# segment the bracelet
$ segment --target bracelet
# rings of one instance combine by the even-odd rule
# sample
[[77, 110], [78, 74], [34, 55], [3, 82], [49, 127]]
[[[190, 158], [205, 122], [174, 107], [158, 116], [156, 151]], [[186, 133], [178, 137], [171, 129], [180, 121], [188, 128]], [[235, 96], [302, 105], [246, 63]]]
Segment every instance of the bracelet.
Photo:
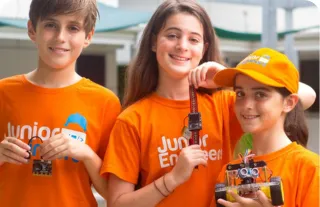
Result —
[[163, 177], [163, 183], [167, 191], [170, 193], [174, 192], [174, 190], [170, 191], [167, 186], [165, 180], [165, 176], [167, 175], [166, 173]]
[[163, 197], [167, 197], [167, 195], [163, 194], [160, 190], [156, 184], [155, 180], [154, 182], [153, 182], [155, 187], [158, 191]]

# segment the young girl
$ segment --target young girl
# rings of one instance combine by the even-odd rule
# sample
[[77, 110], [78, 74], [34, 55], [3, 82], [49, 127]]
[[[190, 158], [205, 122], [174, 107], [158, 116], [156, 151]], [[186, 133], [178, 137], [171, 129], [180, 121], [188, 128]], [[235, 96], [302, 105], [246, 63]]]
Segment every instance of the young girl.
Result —
[[[301, 102], [304, 110], [306, 110], [313, 105], [314, 102], [316, 98], [316, 94], [314, 90], [309, 86], [303, 83], [299, 82], [299, 88], [298, 95]], [[239, 154], [243, 154], [245, 153], [247, 149], [252, 149], [252, 135], [249, 133], [245, 133], [240, 139], [236, 145], [233, 155], [235, 159], [237, 159]], [[303, 93], [300, 92], [303, 91]]]
[[[188, 77], [190, 70], [205, 62], [212, 61], [221, 62], [217, 39], [207, 13], [194, 1], [183, 1], [173, 0], [162, 3], [156, 11], [147, 25], [144, 32], [137, 57], [129, 67], [127, 95], [124, 100], [124, 107], [126, 108], [118, 118], [111, 133], [110, 140], [101, 173], [108, 176], [108, 206], [140, 206], [193, 206], [204, 207], [210, 205], [214, 190], [215, 181], [223, 165], [231, 159], [234, 147], [242, 132], [233, 111], [235, 96], [232, 91], [219, 91], [215, 93], [204, 92], [199, 90], [197, 94], [199, 109], [202, 115], [202, 129], [200, 133], [200, 145], [188, 146], [188, 141], [183, 135], [183, 130], [187, 125], [187, 117], [190, 110]], [[210, 65], [217, 70], [225, 67], [216, 63], [210, 62], [202, 66]], [[134, 190], [136, 185], [140, 186], [139, 190]]]
[[[212, 94], [200, 88], [197, 94], [199, 109], [202, 115], [202, 129], [200, 133], [200, 145], [188, 146], [188, 141], [183, 134], [183, 130], [187, 125], [187, 116], [190, 111], [188, 75], [193, 68], [203, 71], [210, 70], [210, 72], [225, 68], [215, 62], [221, 62], [217, 39], [207, 13], [194, 1], [181, 1], [173, 0], [162, 3], [156, 11], [147, 25], [144, 32], [137, 57], [129, 66], [127, 89], [124, 105], [125, 109], [118, 118], [113, 129], [101, 173], [108, 177], [108, 206], [177, 206], [195, 206], [202, 207], [209, 206], [214, 192], [215, 181], [222, 166], [231, 160], [234, 147], [242, 132], [234, 113], [235, 94], [231, 91], [219, 91]], [[201, 82], [202, 86], [210, 88], [215, 87], [212, 78], [209, 74], [208, 81]], [[196, 78], [196, 71], [190, 79]], [[135, 191], [137, 184], [139, 189]]]
[[[235, 69], [226, 69], [217, 73], [214, 78], [214, 82], [219, 85], [226, 86], [233, 86], [236, 94], [235, 111], [238, 119], [244, 132], [251, 133], [253, 138], [253, 146], [252, 153], [256, 155], [253, 158], [255, 162], [262, 160], [266, 162], [268, 167], [272, 172], [272, 176], [280, 176], [282, 180], [284, 195], [284, 206], [293, 207], [291, 206], [300, 207], [319, 206], [319, 156], [305, 148], [308, 138], [308, 131], [302, 106], [297, 95], [298, 90], [299, 76], [298, 71], [285, 55], [271, 49], [263, 48], [254, 52], [237, 65]], [[254, 200], [242, 197], [231, 193], [237, 202], [233, 203], [221, 199], [217, 202], [227, 207], [238, 206], [271, 206], [270, 202], [264, 194], [260, 191], [258, 195], [260, 203]], [[226, 168], [224, 167], [219, 177], [218, 181], [223, 182]], [[237, 164], [240, 160], [231, 162]]]

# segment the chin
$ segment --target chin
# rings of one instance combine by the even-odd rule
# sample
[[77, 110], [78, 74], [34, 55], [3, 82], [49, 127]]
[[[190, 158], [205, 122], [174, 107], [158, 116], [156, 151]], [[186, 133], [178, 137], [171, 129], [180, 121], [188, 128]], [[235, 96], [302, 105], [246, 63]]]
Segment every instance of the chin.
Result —
[[189, 71], [174, 70], [171, 71], [171, 76], [178, 80], [188, 77]]
[[50, 69], [51, 68], [55, 70], [62, 70], [68, 66], [60, 65], [50, 65]]
[[243, 132], [247, 133], [251, 133], [252, 134], [257, 132], [258, 130], [258, 128], [253, 126], [249, 126], [245, 125], [245, 126], [242, 125], [241, 127], [243, 131]]
[[51, 62], [47, 64], [50, 68], [58, 70], [61, 70], [70, 66], [72, 64], [68, 63]]

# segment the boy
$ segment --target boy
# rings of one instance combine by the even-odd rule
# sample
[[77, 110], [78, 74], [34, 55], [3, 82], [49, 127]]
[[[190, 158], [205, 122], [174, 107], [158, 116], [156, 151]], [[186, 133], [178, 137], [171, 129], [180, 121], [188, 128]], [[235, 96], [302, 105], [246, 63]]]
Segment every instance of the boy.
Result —
[[98, 206], [91, 190], [91, 183], [102, 196], [106, 198], [106, 181], [99, 176], [99, 172], [108, 141], [110, 131], [116, 118], [120, 111], [120, 104], [118, 98], [110, 91], [78, 75], [75, 71], [75, 64], [83, 49], [89, 46], [94, 32], [94, 28], [98, 12], [95, 0], [33, 0], [30, 6], [28, 29], [28, 35], [35, 44], [38, 50], [38, 65], [36, 69], [27, 74], [15, 76], [0, 80], [0, 196], [1, 206], [62, 206]]

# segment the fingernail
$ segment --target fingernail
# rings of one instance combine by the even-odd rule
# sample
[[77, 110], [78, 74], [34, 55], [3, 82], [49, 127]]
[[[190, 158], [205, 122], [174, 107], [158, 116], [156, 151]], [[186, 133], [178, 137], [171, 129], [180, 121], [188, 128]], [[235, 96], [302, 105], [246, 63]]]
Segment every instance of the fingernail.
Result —
[[30, 159], [31, 157], [31, 152], [29, 151], [27, 151], [27, 157], [26, 155], [25, 159]]

